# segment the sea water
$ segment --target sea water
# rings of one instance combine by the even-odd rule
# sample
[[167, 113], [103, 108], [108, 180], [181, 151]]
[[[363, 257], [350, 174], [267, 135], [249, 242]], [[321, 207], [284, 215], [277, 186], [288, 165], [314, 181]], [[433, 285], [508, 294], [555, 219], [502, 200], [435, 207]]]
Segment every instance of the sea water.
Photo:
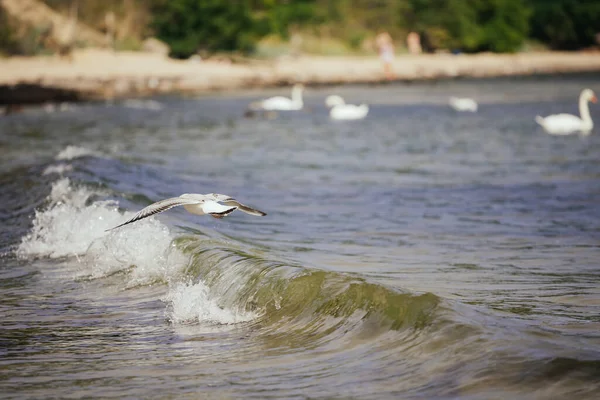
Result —
[[[289, 94], [283, 89], [152, 99], [159, 107], [128, 107], [126, 102], [80, 104], [52, 112], [37, 107], [0, 119], [0, 222], [0, 390], [3, 398], [425, 398], [596, 398], [600, 389], [600, 135], [556, 137], [545, 134], [533, 118], [563, 111], [576, 114], [579, 91], [587, 86], [600, 93], [597, 75], [583, 75], [319, 88], [306, 89], [304, 111], [244, 117], [248, 103], [274, 94]], [[194, 216], [179, 208], [106, 232], [152, 202], [186, 193], [225, 193], [269, 214], [260, 218], [237, 211], [223, 219]], [[328, 94], [342, 95], [348, 103], [371, 105], [366, 120], [331, 121], [323, 101]], [[480, 103], [478, 113], [456, 113], [447, 104], [449, 96], [472, 97]], [[600, 108], [591, 104], [591, 117], [600, 122]]]

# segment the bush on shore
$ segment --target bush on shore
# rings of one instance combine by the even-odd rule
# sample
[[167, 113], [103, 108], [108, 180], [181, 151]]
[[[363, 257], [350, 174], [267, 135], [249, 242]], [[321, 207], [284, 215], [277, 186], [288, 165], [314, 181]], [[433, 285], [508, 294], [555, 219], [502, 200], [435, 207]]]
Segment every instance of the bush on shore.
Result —
[[[287, 43], [288, 48], [335, 54], [342, 52], [359, 53], [373, 51], [373, 39], [378, 32], [388, 31], [401, 51], [404, 45], [404, 39], [409, 32], [420, 33], [424, 51], [479, 52], [483, 51], [502, 52], [524, 51], [532, 41], [556, 50], [575, 50], [596, 45], [600, 28], [600, 2], [588, 0], [234, 0], [42, 0], [45, 4], [64, 15], [68, 14], [75, 2], [78, 6], [77, 18], [81, 22], [101, 32], [108, 32], [107, 16], [111, 15], [114, 26], [114, 48], [136, 49], [147, 37], [156, 36], [170, 46], [172, 57], [185, 58], [199, 52], [204, 55], [225, 52], [254, 54], [258, 47], [259, 54], [278, 53], [278, 49], [268, 50], [268, 43]], [[0, 4], [0, 54], [33, 54], [45, 51], [37, 38], [42, 27], [24, 27], [9, 21]]]

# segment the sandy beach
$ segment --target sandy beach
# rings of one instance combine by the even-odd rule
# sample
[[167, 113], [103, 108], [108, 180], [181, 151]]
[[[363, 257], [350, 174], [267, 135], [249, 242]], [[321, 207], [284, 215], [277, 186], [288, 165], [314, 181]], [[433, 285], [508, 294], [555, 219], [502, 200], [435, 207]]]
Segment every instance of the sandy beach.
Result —
[[[305, 56], [266, 61], [253, 60], [243, 63], [237, 63], [197, 60], [174, 60], [156, 54], [136, 52], [115, 52], [93, 49], [75, 51], [71, 60], [54, 56], [0, 58], [0, 104], [32, 103], [46, 101], [106, 99], [142, 96], [166, 93], [193, 93], [285, 85], [296, 82], [302, 82], [308, 85], [385, 82], [382, 66], [378, 57], [327, 57]], [[541, 53], [455, 55], [447, 54], [417, 55], [397, 55], [392, 68], [398, 80], [442, 79], [464, 77], [487, 77], [600, 71], [600, 52], [547, 52]]]

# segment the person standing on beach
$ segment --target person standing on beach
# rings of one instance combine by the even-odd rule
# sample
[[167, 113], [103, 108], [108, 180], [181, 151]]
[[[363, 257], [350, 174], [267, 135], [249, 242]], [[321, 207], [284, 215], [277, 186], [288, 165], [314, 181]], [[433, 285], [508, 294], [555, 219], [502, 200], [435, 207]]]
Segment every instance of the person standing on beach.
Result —
[[407, 36], [407, 47], [409, 51], [409, 53], [414, 55], [422, 53], [422, 49], [420, 37], [418, 33], [414, 32], [410, 32]]
[[394, 78], [394, 74], [392, 70], [392, 64], [394, 57], [394, 48], [392, 39], [388, 32], [382, 32], [377, 35], [375, 39], [376, 46], [378, 50], [381, 61], [382, 60], [384, 68], [384, 73], [387, 80], [391, 80]]

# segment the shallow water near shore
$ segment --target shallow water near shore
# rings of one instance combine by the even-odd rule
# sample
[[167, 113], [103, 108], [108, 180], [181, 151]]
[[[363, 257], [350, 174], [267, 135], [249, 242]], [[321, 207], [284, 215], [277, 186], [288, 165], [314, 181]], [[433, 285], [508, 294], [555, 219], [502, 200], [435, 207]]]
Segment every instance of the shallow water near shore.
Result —
[[[274, 94], [289, 95], [287, 89], [241, 92], [191, 98], [166, 97], [139, 102], [92, 103], [32, 109], [0, 119], [2, 230], [0, 236], [0, 390], [3, 398], [97, 397], [174, 398], [564, 398], [595, 398], [600, 389], [600, 135], [556, 137], [545, 134], [532, 118], [559, 112], [577, 113], [577, 97], [584, 86], [600, 92], [597, 75], [478, 80], [306, 89], [306, 111], [244, 118], [247, 103]], [[235, 212], [223, 220], [194, 216], [179, 208], [105, 233], [153, 201], [188, 193], [225, 193], [269, 214], [261, 218]], [[349, 103], [370, 103], [369, 117], [361, 121], [330, 121], [322, 101], [330, 93], [341, 94]], [[457, 114], [446, 105], [449, 96], [470, 96], [480, 101], [478, 113]], [[592, 117], [600, 122], [600, 106], [590, 105]]]

